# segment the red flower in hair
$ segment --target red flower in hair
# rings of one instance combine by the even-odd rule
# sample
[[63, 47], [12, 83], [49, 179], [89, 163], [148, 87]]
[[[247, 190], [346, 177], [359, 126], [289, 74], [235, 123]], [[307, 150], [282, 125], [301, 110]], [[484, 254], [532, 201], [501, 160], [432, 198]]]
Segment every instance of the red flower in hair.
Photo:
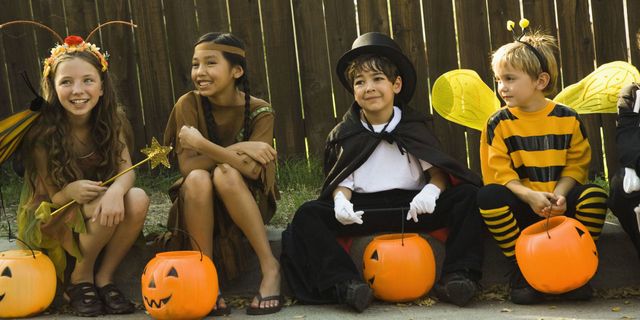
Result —
[[82, 44], [84, 41], [81, 36], [70, 35], [72, 36], [67, 36], [64, 40], [65, 44], [70, 45], [68, 46], [78, 45]]

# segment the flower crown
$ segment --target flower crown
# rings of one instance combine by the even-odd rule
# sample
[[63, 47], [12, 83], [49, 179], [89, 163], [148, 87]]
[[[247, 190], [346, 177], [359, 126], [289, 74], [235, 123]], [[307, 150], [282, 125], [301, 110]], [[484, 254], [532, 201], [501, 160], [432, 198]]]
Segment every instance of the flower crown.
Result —
[[99, 60], [102, 67], [100, 71], [103, 72], [107, 71], [108, 67], [108, 61], [107, 63], [108, 54], [106, 51], [104, 54], [100, 52], [100, 48], [94, 44], [84, 41], [80, 36], [70, 35], [72, 36], [67, 36], [62, 44], [58, 44], [51, 49], [49, 57], [44, 60], [43, 74], [42, 75], [45, 79], [49, 74], [53, 63], [60, 55], [76, 52], [81, 52], [86, 51], [94, 55]]
[[507, 30], [511, 31], [513, 35], [515, 41], [519, 42], [523, 44], [534, 53], [540, 63], [541, 69], [544, 72], [549, 73], [548, 65], [546, 59], [542, 53], [531, 44], [525, 41], [520, 40], [524, 36], [529, 25], [529, 20], [524, 18], [519, 21], [519, 25], [522, 31], [520, 35], [517, 35], [514, 30], [515, 24], [513, 21], [509, 20], [507, 22]]
[[85, 41], [82, 37], [74, 35], [67, 36], [63, 41], [62, 37], [59, 34], [50, 28], [38, 22], [26, 20], [17, 20], [1, 24], [0, 25], [0, 29], [8, 25], [21, 23], [32, 24], [48, 30], [59, 40], [59, 43], [51, 49], [49, 58], [44, 59], [42, 76], [45, 78], [50, 74], [51, 66], [58, 57], [65, 54], [87, 51], [97, 58], [101, 66], [101, 72], [106, 72], [108, 68], [108, 53], [101, 53], [100, 48], [88, 41], [94, 33], [104, 26], [116, 23], [129, 25], [136, 28], [136, 25], [130, 22], [122, 21], [112, 21], [100, 24], [90, 32]]

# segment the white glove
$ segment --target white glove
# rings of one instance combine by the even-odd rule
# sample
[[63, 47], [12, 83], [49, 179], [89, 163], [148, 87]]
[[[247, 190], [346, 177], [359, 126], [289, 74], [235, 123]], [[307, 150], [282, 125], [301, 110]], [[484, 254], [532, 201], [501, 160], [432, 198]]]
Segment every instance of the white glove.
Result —
[[408, 211], [407, 220], [413, 219], [415, 223], [418, 222], [417, 214], [421, 214], [428, 213], [430, 214], [434, 212], [436, 205], [436, 201], [439, 197], [441, 190], [436, 186], [432, 184], [427, 184], [413, 199], [410, 204], [410, 210]]
[[338, 191], [334, 198], [334, 209], [336, 218], [341, 224], [346, 225], [355, 223], [359, 224], [363, 224], [362, 216], [365, 211], [360, 211], [354, 212], [353, 208], [353, 204], [349, 201], [341, 191]]
[[624, 168], [625, 172], [623, 180], [623, 188], [626, 193], [632, 193], [632, 192], [640, 190], [640, 179], [637, 174], [635, 170], [631, 168]]

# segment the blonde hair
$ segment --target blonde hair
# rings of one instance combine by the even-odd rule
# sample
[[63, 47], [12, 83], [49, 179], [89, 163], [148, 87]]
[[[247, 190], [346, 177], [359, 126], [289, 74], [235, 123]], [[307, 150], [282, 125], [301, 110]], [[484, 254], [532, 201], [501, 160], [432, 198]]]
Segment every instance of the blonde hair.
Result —
[[558, 75], [558, 68], [556, 59], [554, 54], [558, 48], [556, 42], [555, 37], [545, 34], [537, 30], [523, 36], [521, 40], [509, 43], [502, 46], [492, 54], [491, 64], [493, 69], [507, 65], [526, 73], [532, 78], [536, 80], [543, 71], [541, 63], [535, 53], [526, 44], [521, 43], [526, 42], [535, 48], [542, 56], [546, 60], [547, 72], [550, 77], [549, 82], [543, 90], [545, 96], [555, 94]]

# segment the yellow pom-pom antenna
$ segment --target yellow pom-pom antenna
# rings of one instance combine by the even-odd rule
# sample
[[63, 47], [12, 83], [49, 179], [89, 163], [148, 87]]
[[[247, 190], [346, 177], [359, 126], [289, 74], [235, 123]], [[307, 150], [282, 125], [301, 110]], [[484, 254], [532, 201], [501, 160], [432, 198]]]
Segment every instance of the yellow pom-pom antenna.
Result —
[[519, 21], [519, 25], [524, 32], [524, 29], [528, 27], [529, 25], [529, 20], [525, 18], [524, 18]]
[[511, 20], [508, 20], [507, 23], [507, 30], [509, 31], [513, 31], [513, 29], [515, 26], [515, 22]]

